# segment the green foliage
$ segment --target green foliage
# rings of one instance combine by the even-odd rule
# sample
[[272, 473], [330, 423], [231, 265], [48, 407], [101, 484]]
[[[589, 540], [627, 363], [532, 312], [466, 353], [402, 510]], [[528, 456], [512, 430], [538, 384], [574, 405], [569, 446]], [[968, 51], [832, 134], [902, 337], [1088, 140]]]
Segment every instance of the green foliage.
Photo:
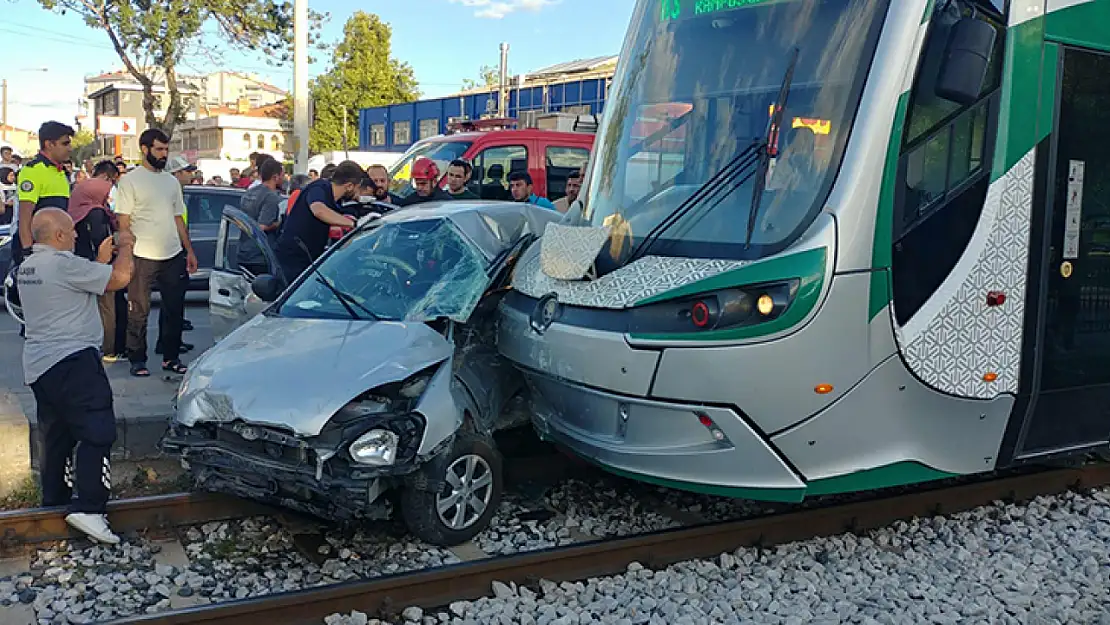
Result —
[[377, 16], [357, 10], [344, 25], [344, 38], [335, 48], [330, 69], [313, 80], [310, 89], [314, 104], [314, 114], [309, 142], [309, 151], [316, 153], [343, 148], [343, 117], [345, 109], [348, 144], [352, 148], [358, 145], [357, 125], [359, 110], [363, 108], [415, 101], [419, 96], [419, 89], [411, 67], [391, 57], [391, 27]]
[[[487, 65], [482, 65], [479, 70], [479, 78], [476, 80], [468, 78], [463, 80], [462, 85], [462, 90], [470, 90], [480, 88], [484, 88], [495, 89], [499, 87], [500, 83], [499, 68]], [[507, 75], [512, 75], [510, 71]]]
[[[174, 126], [184, 119], [191, 102], [181, 94], [185, 86], [178, 81], [178, 64], [188, 51], [201, 43], [203, 26], [214, 24], [226, 42], [237, 49], [262, 52], [276, 62], [290, 59], [293, 37], [293, 4], [287, 0], [111, 0], [37, 0], [44, 8], [63, 14], [71, 12], [81, 16], [89, 27], [105, 32], [126, 68], [144, 88], [143, 105], [147, 124], [172, 134]], [[168, 99], [168, 107], [160, 118], [154, 86], [164, 80]], [[327, 16], [312, 12], [309, 20], [317, 27]]]

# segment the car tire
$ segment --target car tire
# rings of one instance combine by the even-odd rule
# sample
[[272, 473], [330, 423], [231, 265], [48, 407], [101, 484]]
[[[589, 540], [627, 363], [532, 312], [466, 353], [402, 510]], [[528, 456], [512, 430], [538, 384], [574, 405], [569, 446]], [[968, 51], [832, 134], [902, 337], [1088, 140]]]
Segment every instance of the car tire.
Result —
[[[500, 503], [502, 494], [502, 458], [490, 439], [479, 435], [460, 432], [449, 450], [424, 465], [401, 491], [401, 514], [406, 526], [417, 538], [435, 546], [454, 546], [468, 541], [486, 528]], [[477, 511], [476, 502], [485, 504]], [[421, 489], [420, 484], [430, 485]], [[460, 513], [459, 508], [465, 505]]]

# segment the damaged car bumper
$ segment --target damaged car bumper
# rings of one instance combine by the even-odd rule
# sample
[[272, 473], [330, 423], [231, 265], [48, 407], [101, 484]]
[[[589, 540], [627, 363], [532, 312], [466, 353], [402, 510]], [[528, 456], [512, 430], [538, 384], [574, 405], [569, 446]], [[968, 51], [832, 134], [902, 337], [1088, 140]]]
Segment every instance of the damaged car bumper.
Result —
[[355, 430], [340, 427], [330, 428], [314, 439], [304, 439], [275, 428], [237, 421], [232, 423], [202, 422], [190, 427], [177, 422], [172, 424], [162, 441], [162, 450], [178, 455], [184, 468], [192, 474], [197, 487], [208, 491], [225, 493], [292, 509], [335, 521], [384, 518], [389, 510], [379, 496], [425, 462], [417, 453], [425, 426], [421, 414], [381, 415], [370, 422], [361, 421]]

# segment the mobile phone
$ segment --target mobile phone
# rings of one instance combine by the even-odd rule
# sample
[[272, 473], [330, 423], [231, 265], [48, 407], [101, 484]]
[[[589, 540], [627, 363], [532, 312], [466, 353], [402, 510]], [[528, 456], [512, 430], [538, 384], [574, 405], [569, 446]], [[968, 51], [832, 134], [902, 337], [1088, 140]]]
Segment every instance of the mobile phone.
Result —
[[112, 235], [113, 245], [117, 247], [119, 246], [119, 232], [114, 232]]

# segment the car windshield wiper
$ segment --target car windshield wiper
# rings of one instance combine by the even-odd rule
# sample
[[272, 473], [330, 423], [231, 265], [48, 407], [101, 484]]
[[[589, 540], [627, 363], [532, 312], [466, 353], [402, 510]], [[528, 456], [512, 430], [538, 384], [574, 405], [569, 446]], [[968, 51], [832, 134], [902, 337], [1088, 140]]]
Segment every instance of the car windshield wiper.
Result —
[[[353, 304], [368, 315], [374, 320], [380, 320], [380, 317], [372, 312], [359, 302], [354, 297], [338, 288], [322, 274], [316, 266], [311, 266], [311, 270], [315, 276], [315, 280], [329, 289], [336, 298], [344, 307], [353, 320], [360, 320], [362, 319], [355, 311], [351, 304]], [[298, 238], [297, 242], [305, 253], [311, 257], [305, 245]]]
[[[708, 205], [707, 210], [712, 210], [734, 191], [756, 175], [756, 182], [751, 211], [748, 220], [745, 247], [749, 246], [759, 207], [766, 184], [766, 178], [770, 158], [777, 155], [777, 136], [798, 59], [800, 49], [796, 47], [786, 71], [765, 137], [755, 139], [739, 152], [723, 167], [649, 232], [633, 250], [625, 264], [629, 264], [642, 256], [658, 238], [696, 207], [705, 205], [708, 201], [716, 196], [715, 201]], [[748, 169], [753, 165], [758, 165], [754, 172]]]
[[768, 127], [765, 142], [760, 155], [746, 231], [745, 248], [750, 247], [752, 237], [766, 184], [766, 179], [772, 157], [777, 159], [778, 149], [778, 142], [784, 110], [786, 106], [801, 48], [795, 47], [781, 86]]

